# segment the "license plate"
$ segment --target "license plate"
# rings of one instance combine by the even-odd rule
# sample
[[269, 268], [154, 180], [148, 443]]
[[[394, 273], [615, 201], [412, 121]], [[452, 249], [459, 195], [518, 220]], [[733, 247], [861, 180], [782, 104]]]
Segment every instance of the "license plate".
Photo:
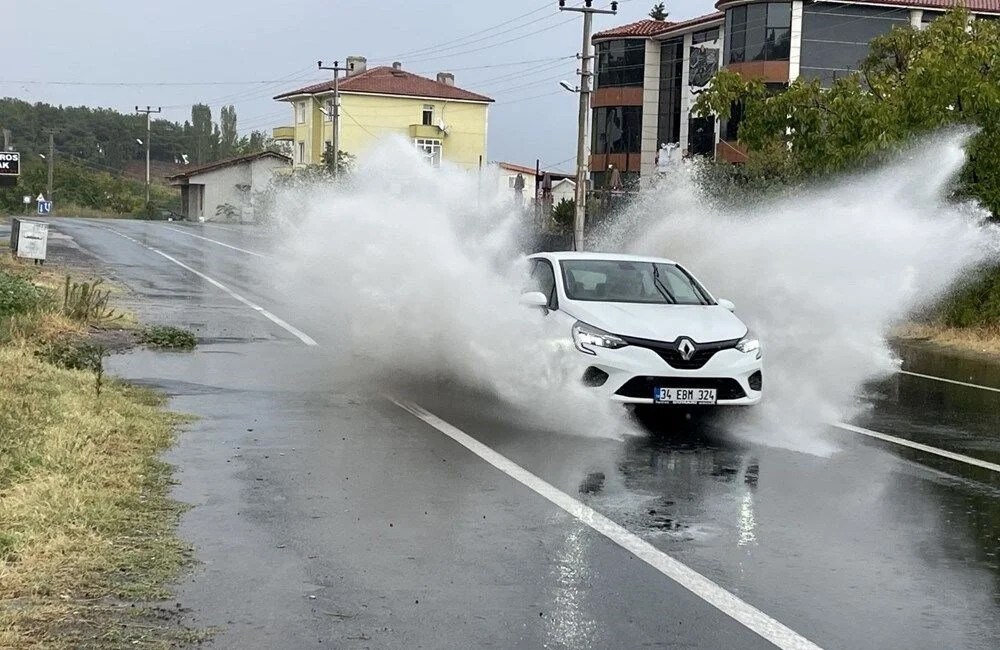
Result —
[[717, 389], [690, 388], [655, 388], [653, 396], [654, 402], [668, 404], [689, 404], [693, 405], [712, 404], [716, 404], [717, 400]]

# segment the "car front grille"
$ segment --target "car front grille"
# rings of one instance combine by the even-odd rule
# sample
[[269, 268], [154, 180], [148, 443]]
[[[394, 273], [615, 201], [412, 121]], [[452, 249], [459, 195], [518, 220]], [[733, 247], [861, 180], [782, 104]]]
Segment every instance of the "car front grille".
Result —
[[655, 388], [692, 388], [717, 389], [717, 400], [732, 400], [747, 397], [739, 382], [731, 378], [699, 378], [638, 376], [632, 378], [615, 393], [623, 397], [652, 399]]
[[624, 336], [619, 336], [630, 345], [652, 350], [672, 367], [676, 369], [689, 370], [696, 370], [702, 368], [718, 351], [735, 348], [740, 339], [702, 343], [693, 342], [696, 349], [689, 359], [685, 360], [678, 348], [683, 337], [673, 342], [667, 342]]

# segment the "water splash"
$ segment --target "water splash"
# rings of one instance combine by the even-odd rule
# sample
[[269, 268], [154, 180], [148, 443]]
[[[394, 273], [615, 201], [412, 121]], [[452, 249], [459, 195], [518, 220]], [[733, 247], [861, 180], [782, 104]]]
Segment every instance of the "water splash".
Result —
[[821, 453], [833, 450], [821, 437], [822, 423], [847, 419], [866, 406], [858, 391], [865, 381], [887, 376], [899, 367], [886, 338], [893, 324], [940, 297], [963, 273], [998, 255], [998, 231], [984, 224], [986, 213], [972, 205], [948, 202], [949, 187], [963, 164], [966, 134], [949, 133], [919, 143], [893, 164], [861, 175], [847, 176], [776, 199], [743, 206], [715, 206], [698, 189], [698, 166], [685, 166], [675, 177], [649, 192], [602, 236], [602, 248], [668, 256], [688, 266], [717, 295], [735, 300], [738, 313], [762, 339], [765, 350], [765, 400], [752, 416], [734, 424], [739, 434], [756, 442]]

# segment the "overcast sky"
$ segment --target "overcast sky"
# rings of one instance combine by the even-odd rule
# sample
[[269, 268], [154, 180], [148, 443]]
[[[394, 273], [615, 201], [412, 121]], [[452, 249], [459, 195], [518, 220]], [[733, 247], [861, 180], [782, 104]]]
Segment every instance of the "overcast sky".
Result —
[[[138, 104], [163, 105], [166, 119], [188, 120], [192, 102], [210, 103], [216, 120], [220, 105], [236, 104], [240, 133], [291, 123], [291, 107], [272, 101], [273, 95], [325, 78], [315, 70], [316, 60], [342, 60], [352, 54], [367, 56], [370, 66], [401, 60], [405, 70], [433, 77], [437, 71], [454, 71], [457, 85], [497, 99], [490, 112], [489, 159], [531, 164], [539, 157], [543, 164], [571, 170], [575, 147], [577, 97], [559, 87], [559, 79], [572, 81], [578, 64], [572, 57], [580, 48], [582, 17], [577, 13], [559, 13], [557, 0], [391, 0], [346, 2], [342, 0], [172, 0], [168, 2], [137, 2], [133, 0], [4, 0], [6, 31], [0, 42], [0, 95], [56, 104], [111, 107], [128, 113]], [[595, 31], [644, 18], [654, 1], [628, 0], [620, 3], [618, 16], [595, 16]], [[713, 12], [714, 0], [679, 0], [667, 3], [673, 21]], [[608, 0], [597, 0], [594, 5], [607, 6]]]

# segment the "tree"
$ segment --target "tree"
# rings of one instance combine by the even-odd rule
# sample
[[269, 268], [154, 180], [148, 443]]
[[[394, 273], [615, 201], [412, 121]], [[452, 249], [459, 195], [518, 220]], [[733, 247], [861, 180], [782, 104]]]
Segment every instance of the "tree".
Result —
[[871, 41], [870, 52], [856, 72], [835, 80], [830, 88], [823, 88], [818, 80], [798, 79], [782, 92], [770, 92], [761, 81], [745, 79], [732, 71], [722, 70], [715, 77], [710, 88], [699, 95], [694, 111], [703, 116], [714, 114], [728, 120], [735, 105], [743, 106], [738, 132], [739, 142], [748, 148], [751, 163], [759, 163], [765, 151], [771, 162], [761, 167], [765, 174], [768, 168], [794, 169], [803, 178], [845, 169], [882, 156], [910, 138], [951, 124], [970, 124], [982, 127], [969, 143], [969, 158], [961, 176], [960, 192], [977, 198], [995, 215], [1000, 214], [1000, 110], [1000, 25], [993, 21], [971, 20], [967, 10], [954, 8], [922, 29], [898, 28]]
[[[338, 150], [337, 163], [337, 173], [345, 173], [350, 172], [354, 168], [356, 161], [355, 157], [351, 154]], [[322, 158], [322, 164], [326, 167], [328, 171], [332, 172], [334, 159], [331, 144], [327, 143]]]
[[191, 113], [190, 141], [193, 152], [193, 163], [200, 164], [211, 162], [217, 147], [217, 141], [213, 127], [211, 108], [204, 104], [194, 104]]
[[564, 198], [557, 204], [553, 206], [550, 218], [553, 230], [560, 234], [566, 234], [572, 232], [574, 224], [576, 208], [574, 200]]
[[665, 7], [665, 3], [660, 2], [654, 5], [649, 13], [650, 18], [657, 21], [665, 21], [669, 15]]
[[237, 126], [237, 117], [234, 105], [223, 106], [220, 113], [219, 158], [226, 158], [231, 157], [235, 152], [238, 139]]

